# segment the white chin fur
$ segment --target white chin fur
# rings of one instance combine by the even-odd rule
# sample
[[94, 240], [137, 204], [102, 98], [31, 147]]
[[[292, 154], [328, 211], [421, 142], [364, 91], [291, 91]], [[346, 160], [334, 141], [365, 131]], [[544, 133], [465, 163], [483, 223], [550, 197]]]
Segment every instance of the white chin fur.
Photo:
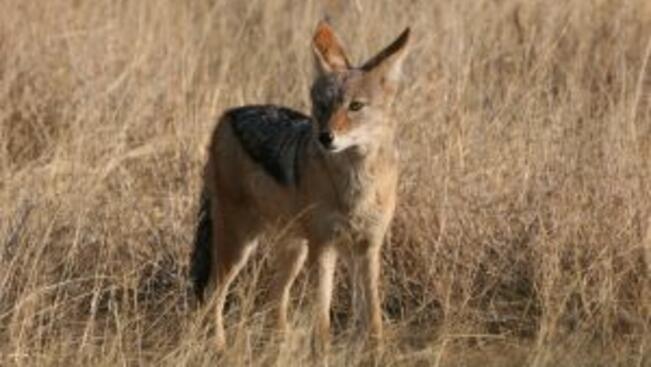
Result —
[[331, 153], [339, 153], [347, 151], [349, 152], [354, 151], [358, 154], [364, 155], [368, 150], [367, 141], [361, 137], [357, 136], [350, 135], [348, 136], [340, 137], [336, 137], [334, 143], [330, 149]]
[[354, 138], [350, 136], [343, 136], [339, 137], [336, 137], [330, 149], [333, 152], [338, 153], [336, 152], [341, 152], [357, 145], [359, 145], [358, 144]]

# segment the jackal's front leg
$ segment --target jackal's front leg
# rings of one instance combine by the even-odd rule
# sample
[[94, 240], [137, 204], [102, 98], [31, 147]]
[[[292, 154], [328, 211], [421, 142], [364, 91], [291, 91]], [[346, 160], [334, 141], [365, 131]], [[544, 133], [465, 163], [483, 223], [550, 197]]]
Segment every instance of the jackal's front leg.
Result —
[[362, 315], [366, 329], [372, 342], [380, 342], [383, 334], [382, 319], [382, 312], [379, 291], [380, 261], [380, 245], [368, 248], [358, 259], [357, 270], [358, 279], [363, 290], [362, 297], [364, 304], [364, 315]]
[[276, 330], [280, 336], [284, 337], [288, 330], [287, 315], [287, 311], [290, 299], [290, 291], [293, 284], [305, 261], [308, 250], [307, 243], [302, 241], [290, 244], [285, 248], [283, 248], [281, 253], [276, 260], [277, 264], [277, 271], [272, 290], [272, 305], [274, 309], [275, 324]]
[[317, 324], [315, 332], [317, 347], [317, 354], [325, 355], [329, 349], [331, 340], [330, 319], [330, 312], [333, 288], [334, 284], [334, 276], [337, 257], [337, 253], [334, 246], [329, 246], [324, 248], [319, 249], [318, 260], [318, 283], [317, 306]]

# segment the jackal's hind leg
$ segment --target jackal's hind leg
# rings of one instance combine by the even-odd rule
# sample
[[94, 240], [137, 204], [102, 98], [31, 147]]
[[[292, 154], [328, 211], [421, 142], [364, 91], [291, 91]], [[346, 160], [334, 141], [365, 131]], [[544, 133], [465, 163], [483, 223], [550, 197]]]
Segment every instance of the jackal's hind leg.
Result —
[[258, 240], [245, 233], [246, 228], [240, 228], [243, 226], [232, 223], [225, 223], [224, 227], [215, 228], [215, 255], [213, 259], [213, 279], [215, 279], [215, 331], [216, 345], [218, 350], [222, 350], [225, 346], [226, 340], [223, 322], [223, 311], [230, 284], [245, 265], [251, 253], [256, 246]]
[[276, 263], [275, 268], [276, 274], [273, 283], [270, 295], [276, 324], [276, 328], [279, 334], [284, 335], [288, 331], [287, 316], [287, 311], [290, 299], [290, 290], [296, 278], [303, 266], [308, 252], [307, 242], [303, 240], [290, 243], [281, 249], [281, 252], [275, 260]]

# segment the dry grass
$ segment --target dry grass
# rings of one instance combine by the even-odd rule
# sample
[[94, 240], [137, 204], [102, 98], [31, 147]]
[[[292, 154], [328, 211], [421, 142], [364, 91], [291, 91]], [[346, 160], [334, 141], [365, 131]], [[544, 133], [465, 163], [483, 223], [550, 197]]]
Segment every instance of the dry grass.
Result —
[[[380, 365], [503, 366], [651, 366], [651, 275], [651, 235], [647, 238], [649, 259], [644, 259], [645, 234], [651, 212], [651, 5], [645, 0], [608, 0], [555, 2], [514, 0], [409, 1], [367, 0], [329, 9], [357, 61], [391, 40], [405, 25], [413, 26], [415, 40], [395, 113], [401, 119], [400, 146], [403, 167], [398, 214], [384, 257], [383, 291], [389, 331]], [[210, 324], [195, 312], [186, 274], [205, 147], [217, 113], [229, 106], [273, 101], [306, 111], [313, 64], [308, 39], [323, 10], [318, 1], [262, 0], [57, 1], [0, 0], [0, 315], [0, 364], [12, 366], [51, 365], [97, 365], [302, 365], [310, 363], [310, 317], [306, 281], [296, 287], [295, 330], [285, 344], [264, 343], [262, 295], [267, 274], [263, 253], [238, 283], [227, 319], [231, 349], [218, 357], [212, 347]], [[335, 366], [363, 363], [365, 358], [346, 324], [347, 288], [341, 285], [336, 303], [337, 339], [330, 360]]]

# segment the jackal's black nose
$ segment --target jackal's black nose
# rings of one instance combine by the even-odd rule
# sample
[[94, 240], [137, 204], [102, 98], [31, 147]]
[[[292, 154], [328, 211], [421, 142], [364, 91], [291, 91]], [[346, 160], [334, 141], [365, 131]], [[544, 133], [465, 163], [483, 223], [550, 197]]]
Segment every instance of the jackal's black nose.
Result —
[[324, 132], [321, 132], [318, 137], [320, 142], [324, 147], [329, 148], [332, 146], [332, 143], [334, 139], [334, 136], [332, 132], [328, 131]]

